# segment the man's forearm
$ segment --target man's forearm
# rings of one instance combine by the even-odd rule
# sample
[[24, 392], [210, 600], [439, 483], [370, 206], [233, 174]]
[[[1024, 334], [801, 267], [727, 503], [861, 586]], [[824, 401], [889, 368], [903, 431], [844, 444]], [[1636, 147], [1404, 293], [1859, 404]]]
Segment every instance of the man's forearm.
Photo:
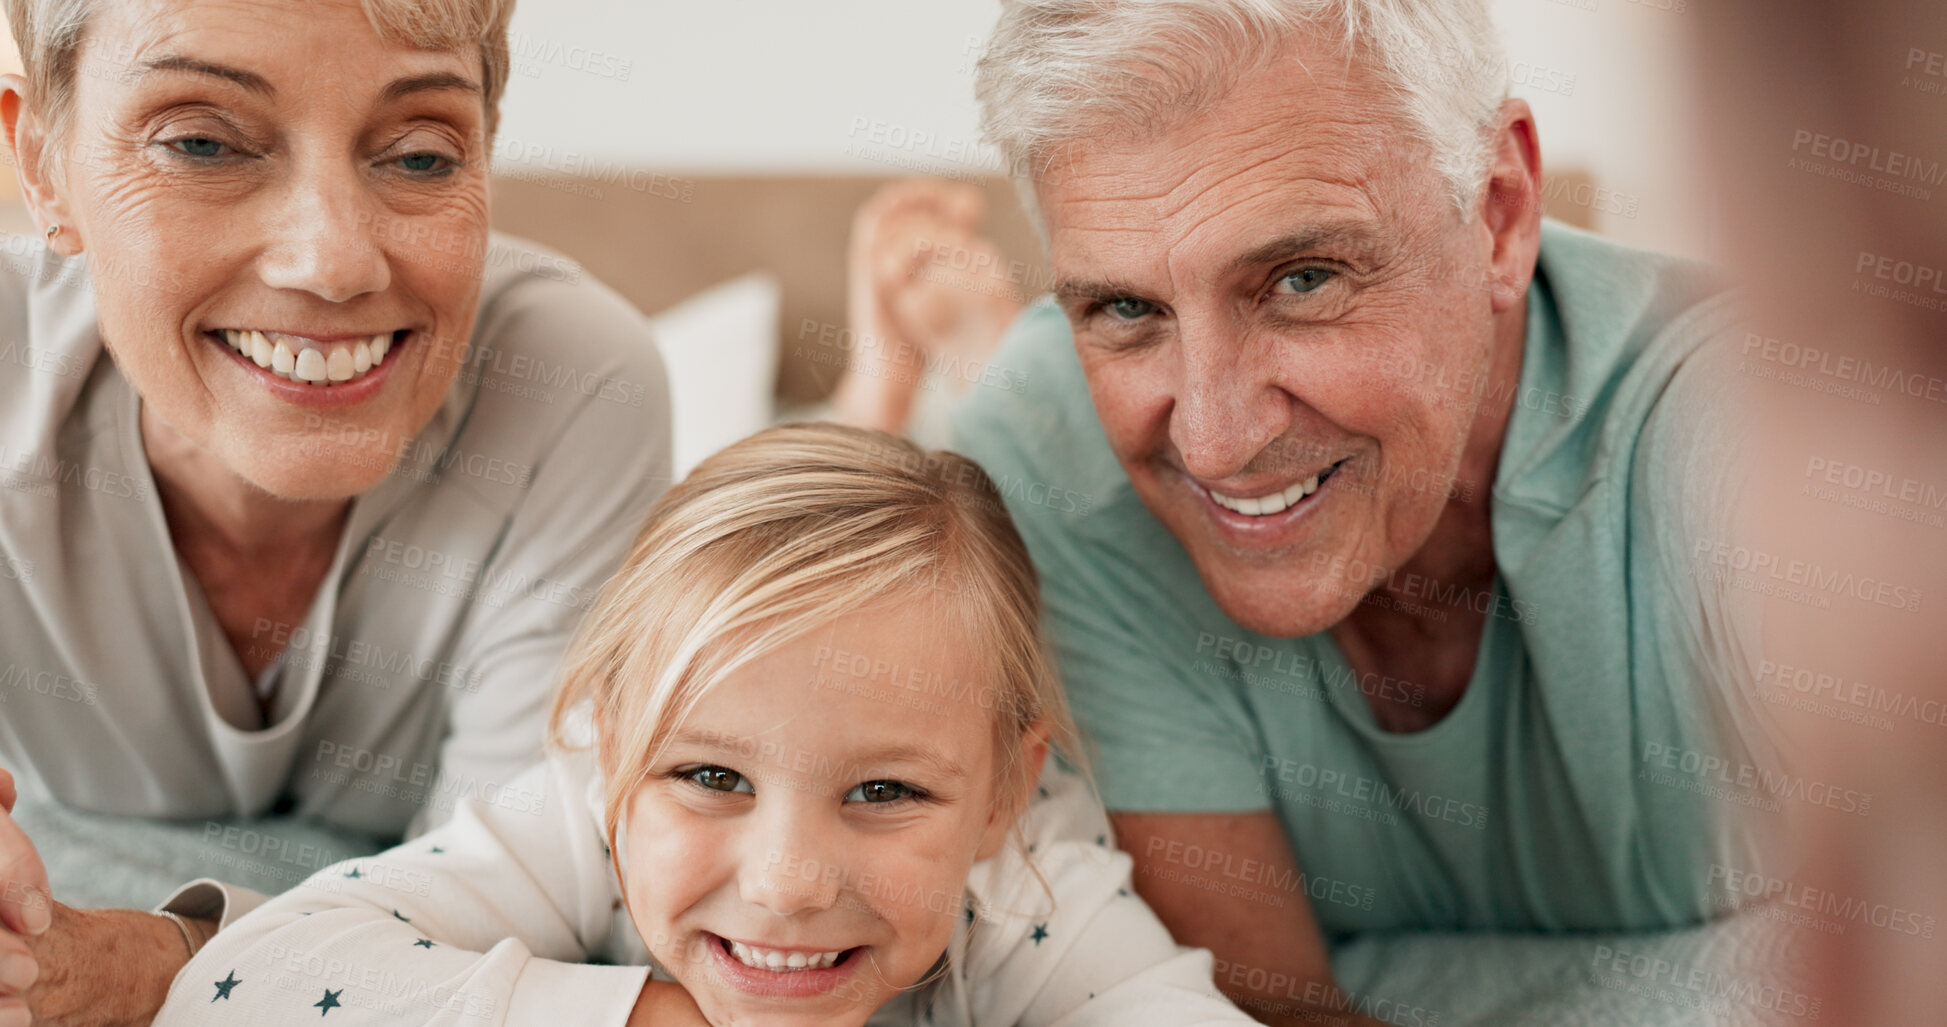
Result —
[[[79, 910], [56, 904], [51, 928], [33, 943], [41, 974], [28, 996], [38, 1022], [65, 1027], [146, 1027], [160, 1009], [175, 976], [189, 960], [188, 946], [175, 924], [155, 914], [130, 910]], [[198, 945], [214, 933], [216, 925], [207, 921], [188, 920]]]

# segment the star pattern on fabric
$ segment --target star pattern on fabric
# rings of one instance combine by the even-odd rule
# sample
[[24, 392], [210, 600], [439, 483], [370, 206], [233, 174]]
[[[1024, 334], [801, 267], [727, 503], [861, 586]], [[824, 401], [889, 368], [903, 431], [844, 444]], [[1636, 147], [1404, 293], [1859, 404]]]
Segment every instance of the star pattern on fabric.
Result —
[[1048, 937], [1047, 923], [1035, 924], [1031, 935], [1031, 939], [1037, 946]]
[[342, 989], [336, 991], [325, 989], [323, 998], [312, 1006], [321, 1009], [321, 1017], [327, 1015], [331, 1009], [338, 1007], [342, 1004], [338, 1001], [338, 996], [342, 994]]
[[431, 847], [430, 852], [432, 854], [444, 854], [445, 850], [441, 847], [436, 845]]
[[404, 916], [395, 908], [392, 910], [392, 914], [398, 921], [410, 923], [410, 919]]
[[345, 875], [348, 879], [358, 879], [364, 876], [355, 864]]
[[211, 999], [212, 1003], [220, 999], [226, 1000], [230, 998], [230, 993], [241, 981], [235, 977], [234, 970], [230, 970], [225, 980], [214, 982], [214, 986], [217, 990], [217, 994]]
[[433, 948], [435, 943], [426, 938], [421, 938], [413, 943], [414, 946], [429, 949]]

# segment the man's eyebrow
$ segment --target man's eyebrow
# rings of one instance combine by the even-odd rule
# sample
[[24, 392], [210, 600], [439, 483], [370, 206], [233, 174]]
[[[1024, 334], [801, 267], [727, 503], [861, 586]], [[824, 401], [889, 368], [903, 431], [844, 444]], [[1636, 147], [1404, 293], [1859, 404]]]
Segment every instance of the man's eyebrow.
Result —
[[181, 55], [164, 55], [144, 61], [142, 67], [145, 72], [179, 72], [209, 76], [229, 81], [253, 92], [268, 96], [275, 95], [275, 88], [263, 77], [248, 71]]
[[1305, 228], [1272, 240], [1228, 261], [1220, 275], [1225, 277], [1248, 269], [1281, 262], [1310, 251], [1338, 244], [1367, 244], [1375, 233], [1363, 225], [1350, 223]]
[[390, 102], [418, 92], [441, 90], [457, 90], [478, 94], [484, 92], [479, 83], [465, 76], [452, 73], [433, 73], [395, 80], [387, 86], [381, 97], [381, 102]]
[[1138, 287], [1115, 280], [1071, 279], [1061, 279], [1054, 284], [1053, 292], [1058, 302], [1066, 303], [1080, 301], [1106, 302], [1126, 298], [1139, 298], [1143, 292]]

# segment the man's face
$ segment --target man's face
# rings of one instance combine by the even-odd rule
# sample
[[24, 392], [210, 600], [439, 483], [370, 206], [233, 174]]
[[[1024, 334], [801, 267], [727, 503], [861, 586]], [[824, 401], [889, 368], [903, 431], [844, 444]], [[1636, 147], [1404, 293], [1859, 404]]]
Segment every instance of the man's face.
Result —
[[1494, 237], [1479, 217], [1462, 220], [1423, 146], [1410, 141], [1375, 77], [1359, 63], [1300, 46], [1180, 126], [1138, 140], [1110, 133], [1060, 149], [1036, 187], [1049, 229], [1057, 286], [1101, 422], [1122, 466], [1146, 505], [1186, 547], [1212, 597], [1244, 627], [1283, 638], [1321, 631], [1342, 619], [1373, 584], [1423, 546], [1451, 493], [1492, 483], [1456, 481], [1485, 383], [1495, 326], [1489, 286]]

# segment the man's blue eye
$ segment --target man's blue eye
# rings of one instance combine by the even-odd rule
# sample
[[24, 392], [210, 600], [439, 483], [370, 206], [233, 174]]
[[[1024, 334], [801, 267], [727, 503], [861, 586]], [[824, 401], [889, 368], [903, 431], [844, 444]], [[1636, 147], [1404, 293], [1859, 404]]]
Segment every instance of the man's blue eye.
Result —
[[1288, 292], [1300, 294], [1311, 292], [1326, 283], [1334, 274], [1332, 270], [1314, 267], [1301, 269], [1285, 276], [1280, 280], [1280, 284], [1288, 287]]
[[418, 173], [423, 173], [439, 170], [446, 159], [435, 153], [417, 153], [408, 155], [400, 159], [400, 163], [406, 170]]
[[1107, 309], [1117, 317], [1126, 320], [1133, 320], [1138, 319], [1154, 311], [1155, 307], [1150, 301], [1128, 298], [1122, 298], [1109, 301], [1106, 305]]
[[704, 766], [689, 772], [688, 778], [703, 787], [715, 791], [739, 793], [750, 793], [754, 791], [751, 787], [749, 781], [740, 774], [722, 767], [712, 766]]
[[860, 783], [844, 799], [848, 802], [884, 803], [914, 797], [918, 794], [916, 790], [901, 782], [889, 780], [878, 780]]
[[220, 156], [225, 144], [217, 140], [205, 137], [195, 137], [175, 141], [175, 144], [184, 155], [201, 158], [211, 158]]

